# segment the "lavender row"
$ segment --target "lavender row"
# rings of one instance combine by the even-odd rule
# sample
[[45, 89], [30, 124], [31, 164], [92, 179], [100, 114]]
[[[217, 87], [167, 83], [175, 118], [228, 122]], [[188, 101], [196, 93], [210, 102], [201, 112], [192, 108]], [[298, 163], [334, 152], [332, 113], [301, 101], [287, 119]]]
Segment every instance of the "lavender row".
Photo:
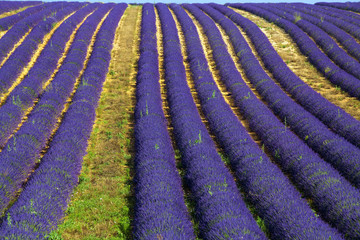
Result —
[[273, 22], [284, 29], [290, 35], [300, 48], [301, 52], [309, 58], [310, 62], [312, 62], [318, 70], [324, 74], [332, 83], [339, 86], [346, 91], [351, 95], [355, 97], [360, 98], [360, 81], [356, 78], [343, 70], [334, 64], [317, 46], [301, 29], [291, 22], [287, 20], [283, 19], [276, 15], [270, 12], [263, 9], [250, 4], [231, 4], [231, 6], [254, 13], [268, 20]]
[[[267, 68], [272, 72], [275, 78], [303, 107], [314, 115], [334, 131], [356, 146], [360, 147], [360, 123], [350, 115], [340, 108], [332, 104], [323, 98], [308, 86], [289, 69], [273, 48], [265, 36], [261, 38], [253, 38], [252, 40], [256, 47]], [[301, 51], [308, 56], [313, 64], [321, 70], [330, 81], [341, 86], [345, 82], [348, 86], [348, 88], [355, 92], [360, 96], [360, 87], [356, 90], [356, 86], [360, 86], [360, 82], [352, 76], [339, 70], [317, 47], [312, 40], [307, 37], [302, 31], [288, 21], [281, 19], [277, 22], [278, 17], [270, 13], [249, 5], [231, 5], [243, 9], [267, 18], [269, 21], [273, 21], [285, 29], [294, 39], [299, 46]], [[245, 29], [250, 22], [236, 14], [236, 23], [240, 25]], [[252, 29], [262, 35], [261, 31], [253, 25]], [[261, 53], [260, 48], [266, 48], [268, 52]], [[325, 73], [326, 69], [334, 66], [332, 71]], [[353, 87], [349, 84], [347, 83], [353, 83]], [[260, 43], [256, 41], [262, 40]]]
[[[304, 239], [311, 239], [335, 237], [340, 238], [339, 234], [325, 223], [318, 219], [303, 199], [300, 194], [280, 170], [267, 156], [250, 137], [222, 96], [209, 70], [203, 70], [209, 67], [203, 51], [199, 51], [202, 47], [196, 28], [189, 16], [177, 5], [171, 5], [172, 8], [178, 17], [185, 36], [189, 62], [195, 85], [203, 110], [212, 130], [224, 149], [238, 180], [248, 199], [255, 207], [256, 211], [264, 221], [271, 236], [277, 239], [292, 239], [296, 237]], [[243, 89], [247, 92], [246, 84], [234, 81], [236, 79], [241, 79], [230, 56], [226, 54], [227, 50], [225, 45], [217, 45], [213, 50], [213, 54], [221, 57], [221, 62], [218, 61], [219, 71], [232, 82], [232, 89]], [[206, 27], [206, 21], [212, 21], [194, 6], [186, 6]], [[203, 29], [211, 35], [214, 29]]]
[[34, 5], [38, 5], [42, 3], [41, 1], [0, 1], [0, 14], [11, 11], [19, 9], [23, 7]]
[[[258, 135], [283, 171], [288, 174], [294, 184], [304, 193], [305, 197], [311, 198], [315, 208], [325, 220], [335, 227], [348, 238], [355, 238], [359, 237], [360, 222], [360, 207], [357, 203], [360, 199], [360, 192], [327, 163], [311, 150], [308, 146], [277, 119], [274, 115], [250, 90], [246, 91], [236, 91], [232, 90], [230, 82], [223, 78], [226, 86], [234, 98], [236, 104], [249, 123], [250, 128]], [[238, 44], [241, 34], [236, 25], [230, 22], [225, 23], [224, 21], [216, 21], [222, 26], [229, 36], [235, 50], [238, 54], [239, 60], [246, 75], [250, 79], [258, 79], [256, 82], [267, 78], [251, 60], [254, 56], [244, 49], [244, 47]], [[212, 48], [220, 42], [224, 45], [220, 34], [217, 30], [217, 34], [208, 35], [211, 44], [213, 38]], [[207, 25], [206, 29], [216, 28], [215, 23]], [[222, 60], [221, 56], [214, 56], [215, 59]]]
[[[275, 8], [276, 5], [261, 4], [253, 5], [273, 13], [289, 21], [295, 23], [299, 27], [313, 39], [327, 56], [336, 64], [343, 69], [348, 73], [356, 77], [360, 82], [360, 63], [350, 56], [341, 48], [337, 44], [327, 33], [320, 28], [309, 22], [300, 16], [295, 15], [295, 12], [288, 13], [284, 10]], [[332, 71], [328, 69], [324, 71]], [[346, 50], [351, 50], [350, 48]]]
[[0, 31], [4, 31], [7, 30], [15, 24], [21, 20], [27, 17], [40, 11], [45, 9], [47, 6], [47, 4], [42, 4], [37, 6], [31, 7], [14, 15], [13, 15], [3, 18], [0, 19]]
[[13, 54], [11, 55], [0, 69], [0, 96], [7, 92], [11, 85], [15, 82], [25, 66], [29, 63], [35, 50], [42, 41], [46, 34], [50, 32], [53, 27], [53, 25], [57, 23], [73, 12], [77, 10], [85, 4], [76, 3], [72, 4], [70, 3], [65, 5], [63, 9], [59, 11], [53, 16], [48, 18], [44, 21], [35, 26], [31, 32], [20, 46], [16, 48]]
[[353, 12], [348, 11], [335, 8], [331, 7], [315, 5], [311, 5], [313, 9], [315, 9], [319, 11], [321, 11], [326, 14], [333, 17], [344, 20], [350, 23], [360, 26], [360, 15]]
[[[318, 119], [295, 102], [274, 82], [267, 75], [251, 51], [245, 39], [241, 37], [237, 39], [238, 49], [244, 49], [252, 55], [246, 61], [256, 67], [258, 74], [260, 71], [264, 78], [249, 78], [253, 85], [275, 114], [286, 121], [287, 125], [316, 152], [324, 159], [333, 165], [339, 171], [351, 182], [360, 189], [360, 166], [357, 164], [360, 159], [360, 149], [350, 143], [330, 130]], [[261, 32], [255, 24], [231, 10], [225, 7], [218, 7], [226, 16], [230, 16], [233, 21], [240, 24], [252, 41], [260, 56], [265, 56], [264, 60], [266, 66], [271, 66], [277, 71], [276, 78], [280, 75], [284, 79], [288, 79], [289, 74], [280, 67], [283, 62], [278, 56], [274, 58], [269, 52], [274, 51], [270, 44], [268, 44], [266, 36]]]
[[3, 148], [10, 136], [21, 122], [28, 109], [33, 105], [35, 100], [43, 90], [43, 86], [53, 73], [57, 67], [59, 59], [61, 58], [64, 52], [66, 44], [77, 25], [90, 13], [101, 5], [97, 3], [95, 4], [90, 4], [78, 11], [64, 22], [55, 32], [41, 53], [39, 57], [27, 75], [22, 81], [10, 94], [0, 109], [0, 148]]
[[[330, 25], [334, 25], [341, 29], [345, 31], [355, 38], [360, 39], [360, 26], [359, 28], [360, 19], [356, 20], [352, 18], [344, 16], [343, 15], [327, 11], [318, 6], [300, 3], [295, 3], [293, 4], [283, 4], [280, 6], [286, 7], [290, 9], [297, 10], [312, 16], [316, 19], [319, 19], [321, 23], [318, 25], [324, 25], [334, 28]], [[341, 40], [344, 46], [353, 46], [356, 41], [349, 38], [348, 41]], [[341, 34], [340, 39], [343, 39], [347, 34]], [[316, 21], [314, 19], [313, 23]]]
[[[303, 19], [307, 25], [313, 24], [318, 27], [325, 31], [322, 33], [317, 33], [323, 37], [325, 36], [325, 39], [322, 39], [321, 44], [325, 50], [325, 52], [329, 52], [329, 54], [333, 56], [335, 52], [339, 52], [341, 54], [338, 56], [345, 54], [331, 37], [326, 35], [325, 32], [333, 37], [343, 46], [347, 53], [359, 61], [360, 59], [360, 44], [357, 43], [354, 38], [345, 31], [338, 27], [333, 24], [323, 20], [318, 17], [314, 17], [305, 13], [294, 10], [287, 8], [285, 4], [271, 4], [270, 7], [276, 8], [284, 12], [285, 11], [288, 13]], [[356, 73], [356, 76], [359, 75], [360, 70], [354, 70], [354, 67], [360, 64], [353, 59], [349, 59], [353, 62], [353, 67], [349, 67], [344, 63], [340, 63], [344, 69], [348, 69], [352, 72]], [[332, 45], [334, 47], [328, 51], [329, 47], [330, 49]], [[360, 30], [358, 26], [356, 30]], [[343, 60], [345, 63], [346, 61], [344, 58]], [[334, 48], [338, 50], [334, 51]], [[360, 31], [357, 32], [360, 33]]]
[[238, 239], [242, 238], [251, 239], [266, 239], [264, 234], [257, 225], [241, 196], [233, 178], [217, 153], [215, 145], [204, 124], [201, 119], [186, 80], [186, 74], [181, 51], [177, 28], [172, 16], [168, 8], [165, 4], [155, 4], [158, 10], [161, 23], [163, 38], [165, 79], [171, 119], [176, 143], [179, 148], [182, 155], [181, 163], [185, 171], [185, 183], [189, 187], [192, 198], [195, 204], [195, 214], [199, 223], [199, 237], [206, 239], [222, 239], [229, 238]]
[[332, 8], [336, 8], [344, 10], [348, 10], [356, 12], [360, 12], [360, 5], [358, 3], [344, 2], [346, 3], [338, 2], [334, 2], [330, 3], [324, 2], [318, 2], [314, 4], [322, 6], [327, 6]]
[[97, 26], [106, 13], [112, 8], [112, 4], [104, 4], [90, 16], [85, 21], [76, 34], [75, 39], [63, 63], [55, 77], [41, 96], [37, 104], [29, 115], [27, 120], [15, 134], [9, 139], [0, 155], [0, 213], [4, 210], [12, 199], [19, 188], [28, 175], [33, 169], [40, 155], [41, 150], [45, 147], [47, 142], [62, 111], [66, 102], [74, 88], [76, 80], [84, 66], [87, 50], [94, 32]]
[[[316, 218], [311, 210], [301, 199], [300, 195], [291, 185], [287, 180], [283, 180], [283, 185], [276, 189], [276, 182], [285, 178], [281, 171], [271, 164], [270, 160], [261, 157], [257, 162], [266, 165], [257, 173], [260, 180], [254, 180], [250, 195], [256, 207], [260, 209], [259, 214], [263, 216], [266, 221], [274, 221], [266, 223], [271, 230], [271, 234], [277, 238], [281, 239], [286, 238], [292, 238], [296, 236], [300, 236], [305, 239], [323, 239], [331, 237], [341, 240], [341, 236], [334, 230], [330, 228], [327, 224]], [[235, 98], [235, 102], [242, 113], [250, 122], [250, 127], [256, 128], [257, 121], [256, 116], [263, 115], [270, 121], [274, 121], [279, 126], [281, 124], [267, 108], [256, 97], [242, 79], [227, 51], [226, 44], [221, 40], [222, 36], [213, 21], [200, 11], [193, 6], [186, 6], [194, 15], [203, 27], [208, 38], [219, 73], [227, 88]], [[206, 5], [197, 5], [216, 21], [228, 30], [241, 36], [239, 31], [235, 32], [236, 26], [228, 19], [219, 12]], [[245, 170], [245, 174], [250, 171], [256, 172], [262, 165], [253, 166], [254, 169], [249, 169], [252, 163], [248, 163], [249, 167]], [[247, 53], [247, 46], [243, 46], [242, 55]], [[244, 170], [239, 172], [240, 180], [244, 174]], [[249, 66], [253, 65], [250, 59], [246, 59]], [[282, 186], [287, 188], [287, 192], [282, 193]], [[252, 71], [253, 76], [259, 73], [257, 71]], [[257, 188], [259, 195], [252, 191]], [[264, 120], [259, 124], [267, 124]], [[274, 204], [269, 204], [270, 198]], [[268, 207], [267, 212], [262, 209]], [[255, 186], [259, 183], [264, 186]], [[255, 202], [256, 196], [259, 203]], [[281, 216], [282, 215], [286, 216], [286, 220]], [[265, 178], [263, 175], [270, 175]], [[270, 186], [272, 182], [275, 186]], [[301, 213], [301, 217], [296, 215]], [[258, 135], [262, 135], [257, 131]], [[277, 217], [274, 213], [278, 213]], [[311, 223], [307, 221], [311, 219]], [[265, 198], [261, 199], [262, 195]]]
[[188, 212], [185, 204], [180, 175], [176, 169], [174, 152], [169, 134], [167, 130], [167, 122], [162, 107], [159, 79], [160, 79], [157, 43], [157, 35], [154, 6], [148, 3], [143, 5], [142, 12], [140, 52], [140, 58], [138, 62], [138, 67], [136, 91], [135, 122], [135, 145], [136, 155], [134, 160], [135, 166], [134, 187], [135, 197], [134, 217], [133, 226], [134, 224], [133, 233], [134, 239], [195, 239], [194, 233]]
[[65, 3], [48, 3], [41, 5], [44, 9], [36, 13], [25, 18], [17, 23], [9, 30], [6, 33], [0, 40], [0, 62], [2, 62], [7, 56], [14, 46], [27, 32], [49, 16], [53, 13], [55, 13], [59, 10], [64, 8]]
[[[63, 216], [73, 190], [77, 183], [81, 168], [82, 158], [86, 153], [87, 141], [90, 135], [95, 118], [95, 111], [102, 88], [108, 69], [115, 30], [122, 15], [127, 6], [126, 4], [119, 4], [114, 7], [102, 25], [98, 33], [92, 54], [86, 69], [83, 75], [83, 79], [89, 80], [77, 89], [71, 104], [63, 119], [61, 124], [52, 141], [49, 149], [42, 159], [39, 167], [31, 177], [20, 196], [14, 204], [7, 212], [0, 228], [0, 236], [7, 237], [11, 239], [44, 239], [51, 230], [55, 229], [60, 220]], [[98, 58], [102, 55], [102, 59]]]

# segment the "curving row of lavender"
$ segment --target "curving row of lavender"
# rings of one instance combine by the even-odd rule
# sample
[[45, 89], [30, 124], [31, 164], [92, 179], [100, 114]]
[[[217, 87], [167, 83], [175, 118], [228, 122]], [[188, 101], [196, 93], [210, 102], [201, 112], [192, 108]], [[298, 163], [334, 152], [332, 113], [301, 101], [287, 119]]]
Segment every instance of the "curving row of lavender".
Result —
[[[87, 66], [82, 76], [82, 81], [76, 90], [70, 106], [63, 119], [59, 128], [54, 136], [49, 149], [42, 159], [39, 167], [30, 178], [20, 196], [11, 208], [7, 211], [3, 222], [0, 228], [0, 236], [5, 236], [11, 239], [44, 239], [50, 231], [54, 229], [63, 215], [73, 189], [77, 184], [81, 167], [82, 159], [86, 152], [87, 142], [89, 138], [95, 118], [95, 112], [102, 88], [108, 69], [111, 56], [112, 43], [114, 38], [115, 31], [122, 15], [127, 6], [126, 4], [117, 4], [111, 11], [102, 25], [97, 35], [93, 50]], [[94, 19], [88, 24], [96, 26], [96, 20]]]
[[[309, 20], [313, 23], [320, 27], [329, 34], [330, 34], [338, 39], [344, 47], [354, 49], [356, 52], [350, 51], [348, 52], [357, 56], [357, 48], [355, 39], [349, 37], [349, 34], [355, 38], [360, 39], [360, 27], [356, 24], [352, 23], [354, 18], [347, 18], [344, 16], [339, 14], [335, 14], [331, 12], [316, 6], [306, 4], [298, 3], [296, 4], [279, 4], [279, 6], [286, 8], [298, 11], [302, 18]], [[359, 20], [356, 21], [358, 24]], [[347, 34], [343, 32], [349, 33]]]
[[357, 14], [353, 12], [339, 9], [322, 5], [311, 5], [312, 8], [315, 9], [335, 18], [336, 18], [347, 21], [347, 22], [360, 26], [360, 16]]
[[[270, 77], [266, 77], [266, 74], [253, 55], [252, 60], [264, 77], [263, 79], [255, 78], [249, 78], [267, 104], [279, 118], [286, 119], [286, 122], [295, 133], [302, 139], [316, 152], [324, 159], [330, 163], [358, 188], [360, 187], [360, 166], [357, 164], [360, 158], [360, 149], [350, 143], [330, 130], [327, 126], [305, 109], [290, 98]], [[242, 27], [254, 44], [255, 48], [263, 59], [265, 66], [269, 66], [270, 70], [274, 72], [274, 77], [278, 78], [289, 85], [290, 76], [295, 76], [286, 66], [268, 41], [266, 37], [256, 25], [247, 19], [239, 15], [235, 14], [233, 10], [220, 6], [216, 7]], [[296, 88], [298, 92], [306, 96], [302, 102], [307, 102], [308, 98], [304, 87], [310, 88], [304, 83], [295, 86], [291, 86], [292, 89]], [[241, 39], [237, 44], [247, 45], [245, 39]], [[354, 118], [353, 121], [360, 125]], [[251, 52], [248, 46], [247, 51]], [[329, 106], [335, 107], [333, 104]], [[237, 48], [242, 50], [242, 47]], [[314, 95], [319, 97], [319, 94]]]
[[[227, 86], [231, 92], [239, 109], [248, 120], [250, 124], [250, 128], [253, 129], [269, 149], [275, 160], [304, 194], [312, 199], [315, 207], [325, 220], [349, 238], [359, 237], [359, 226], [360, 208], [356, 205], [360, 198], [359, 192], [336, 171], [316, 154], [301, 140], [289, 130], [274, 116], [272, 112], [253, 95], [249, 89], [248, 96], [241, 95]], [[260, 83], [265, 82], [261, 79], [265, 79], [269, 76], [263, 74], [259, 71], [261, 67], [251, 53], [251, 49], [246, 50], [245, 46], [240, 45], [242, 37], [236, 26], [230, 23], [226, 24], [222, 21], [217, 21], [229, 35], [235, 51], [238, 52], [239, 60], [248, 78]], [[221, 41], [221, 35], [213, 33], [207, 35], [213, 48]], [[207, 29], [215, 29], [216, 27], [213, 22]], [[338, 209], [330, 212], [329, 213], [328, 209]]]
[[151, 4], [144, 4], [142, 8], [141, 39], [139, 48], [140, 52], [140, 57], [138, 63], [138, 71], [136, 79], [136, 95], [135, 118], [135, 145], [136, 155], [134, 161], [135, 174], [134, 179], [135, 204], [134, 208], [133, 233], [135, 239], [195, 239], [191, 221], [185, 205], [184, 196], [180, 176], [176, 168], [174, 152], [169, 134], [167, 130], [167, 122], [162, 107], [159, 79], [160, 79], [157, 43], [157, 33], [154, 6]]
[[260, 230], [241, 197], [234, 180], [229, 171], [225, 166], [217, 152], [214, 143], [201, 119], [186, 80], [186, 74], [181, 51], [177, 27], [171, 13], [165, 4], [156, 4], [161, 24], [163, 38], [164, 54], [164, 61], [165, 81], [172, 125], [174, 129], [174, 133], [175, 141], [181, 153], [181, 163], [185, 171], [184, 180], [190, 191], [193, 200], [195, 204], [195, 214], [199, 223], [199, 237], [206, 239], [224, 239], [228, 238], [239, 239], [243, 238], [250, 239], [265, 239], [264, 233]]
[[292, 37], [294, 41], [299, 47], [302, 53], [307, 56], [312, 64], [321, 72], [334, 84], [339, 86], [351, 95], [355, 97], [360, 98], [360, 80], [345, 71], [332, 62], [327, 55], [322, 52], [309, 36], [308, 36], [296, 25], [290, 21], [287, 20], [280, 17], [279, 16], [260, 7], [262, 5], [248, 4], [229, 4], [231, 6], [245, 10], [264, 18], [276, 24], [281, 27]]
[[[360, 80], [360, 70], [359, 55], [353, 54], [355, 59], [347, 54], [325, 31], [308, 21], [306, 20], [313, 20], [303, 14], [299, 14], [298, 12], [294, 11], [287, 10], [280, 8], [275, 4], [259, 4], [255, 6], [257, 6], [275, 14], [283, 18], [292, 22], [300, 28], [309, 36], [313, 39], [325, 54], [337, 65], [345, 71]], [[345, 45], [345, 49], [349, 51], [350, 53], [359, 48], [357, 43], [357, 45], [351, 48]], [[345, 35], [344, 39], [336, 38], [341, 43], [347, 40], [352, 39], [349, 35], [347, 39]], [[343, 34], [347, 34], [343, 31], [342, 31], [334, 36], [340, 36]], [[326, 30], [336, 30], [328, 26], [327, 25]], [[316, 21], [321, 23], [321, 20]]]
[[[356, 146], [360, 147], [360, 123], [340, 108], [332, 104], [323, 98], [306, 84], [289, 69], [273, 48], [270, 43], [261, 31], [253, 24], [236, 15], [236, 23], [246, 29], [247, 27], [241, 22], [247, 22], [253, 26], [252, 30], [258, 32], [255, 34], [263, 37], [256, 38], [253, 34], [249, 34], [266, 66], [274, 75], [277, 80], [303, 107], [314, 115], [334, 131]], [[278, 23], [283, 27], [288, 30], [290, 35], [294, 37], [299, 35], [305, 38], [294, 38], [299, 45], [301, 50], [305, 53], [310, 53], [309, 57], [312, 62], [323, 70], [328, 66], [334, 65], [317, 47], [312, 40], [311, 40], [299, 29], [288, 21], [280, 19]], [[352, 82], [360, 86], [360, 81], [349, 75], [340, 71], [335, 71], [332, 75], [324, 73], [331, 81], [346, 83]], [[273, 20], [278, 19], [275, 15], [252, 6], [244, 5], [230, 5], [241, 8], [260, 15], [269, 17]], [[350, 85], [348, 86], [352, 91], [357, 90]], [[261, 51], [264, 47], [267, 51]], [[314, 51], [313, 55], [310, 50]], [[359, 92], [360, 95], [360, 87]]]
[[[272, 163], [266, 155], [251, 138], [225, 101], [216, 85], [208, 68], [208, 64], [203, 52], [200, 40], [194, 24], [190, 18], [178, 5], [171, 5], [179, 20], [185, 36], [188, 59], [202, 108], [213, 132], [229, 157], [230, 163], [248, 199], [254, 206], [257, 212], [264, 221], [271, 236], [277, 239], [292, 239], [296, 237], [307, 239], [321, 239], [331, 237], [341, 239], [340, 235], [326, 224], [316, 217], [310, 208], [276, 165]], [[220, 45], [218, 41], [217, 47], [213, 49], [213, 54], [217, 56], [217, 61], [222, 77], [226, 77], [227, 84], [238, 93], [243, 92], [244, 96], [248, 95], [249, 89], [244, 82], [239, 81], [240, 77], [230, 56], [226, 54], [227, 50], [225, 45]], [[195, 6], [191, 5], [184, 6], [198, 19], [202, 22], [212, 21]], [[212, 28], [203, 29], [210, 35], [215, 35]]]
[[344, 3], [340, 2], [319, 2], [314, 4], [316, 4], [316, 5], [332, 7], [333, 8], [338, 8], [344, 10], [350, 10], [356, 12], [360, 12], [360, 6], [359, 4], [355, 2], [355, 3], [348, 2]]
[[15, 10], [22, 8], [27, 6], [38, 5], [42, 3], [41, 1], [0, 1], [0, 14], [1, 14]]
[[26, 17], [18, 22], [12, 26], [0, 40], [0, 61], [3, 61], [7, 56], [14, 46], [25, 34], [39, 23], [50, 16], [52, 13], [56, 13], [58, 9], [59, 10], [63, 8], [64, 4], [58, 3], [45, 3], [47, 4], [41, 5], [43, 9], [36, 13], [32, 15]]
[[23, 69], [30, 61], [35, 50], [42, 41], [46, 34], [50, 32], [54, 25], [65, 18], [65, 17], [84, 6], [84, 3], [78, 3], [75, 2], [71, 3], [64, 3], [61, 9], [57, 8], [61, 6], [53, 6], [53, 8], [59, 10], [54, 14], [49, 17], [45, 18], [32, 29], [30, 33], [25, 39], [20, 46], [16, 48], [16, 49], [0, 69], [0, 96], [7, 92], [10, 87], [17, 79]]
[[113, 7], [113, 4], [104, 4], [89, 17], [86, 20], [77, 33], [69, 51], [62, 65], [51, 83], [40, 97], [34, 108], [28, 116], [27, 120], [15, 134], [9, 139], [0, 155], [0, 212], [3, 212], [15, 195], [17, 190], [20, 189], [21, 185], [27, 178], [29, 174], [34, 168], [37, 161], [40, 157], [41, 152], [44, 148], [55, 126], [67, 100], [71, 96], [76, 80], [84, 66], [84, 62], [86, 58], [87, 50], [97, 26], [106, 13]]
[[[359, 76], [359, 70], [354, 68], [358, 66], [360, 58], [360, 46], [352, 36], [345, 31], [338, 27], [333, 24], [326, 21], [322, 18], [312, 16], [303, 12], [302, 12], [288, 8], [288, 5], [282, 4], [270, 4], [265, 6], [267, 6], [278, 9], [285, 12], [302, 19], [302, 25], [305, 25], [308, 32], [317, 31], [317, 34], [312, 34], [317, 41], [319, 46], [321, 46], [324, 52], [338, 63], [337, 65], [341, 66], [344, 69], [358, 78]], [[335, 39], [341, 44], [348, 54], [357, 60], [357, 62], [353, 59], [348, 56], [344, 55], [344, 51], [338, 46]], [[358, 32], [359, 28], [355, 26], [354, 32]], [[319, 42], [319, 37], [320, 35], [322, 38]], [[335, 40], [334, 40], [329, 36], [332, 36]], [[348, 64], [344, 65], [346, 61]], [[319, 31], [321, 29], [324, 31]], [[317, 26], [318, 28], [314, 27]]]
[[40, 11], [45, 9], [49, 4], [42, 4], [37, 6], [31, 7], [14, 15], [13, 15], [6, 17], [0, 19], [0, 30], [2, 31], [7, 30], [15, 24], [25, 18]]
[[79, 10], [61, 24], [42, 51], [34, 65], [19, 85], [17, 85], [0, 108], [0, 147], [3, 148], [8, 139], [21, 122], [29, 108], [33, 106], [34, 102], [43, 91], [44, 91], [43, 86], [49, 79], [58, 65], [59, 60], [64, 53], [66, 44], [73, 33], [77, 25], [81, 23], [85, 17], [101, 5], [99, 4], [89, 4], [89, 5]]

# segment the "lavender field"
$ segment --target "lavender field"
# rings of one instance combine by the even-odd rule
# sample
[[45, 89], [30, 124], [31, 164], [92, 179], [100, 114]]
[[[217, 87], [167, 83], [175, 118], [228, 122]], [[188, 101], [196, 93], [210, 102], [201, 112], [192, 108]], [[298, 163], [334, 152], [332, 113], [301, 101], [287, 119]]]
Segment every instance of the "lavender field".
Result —
[[360, 3], [297, 3], [175, 4], [151, 3], [141, 4], [73, 2], [0, 1], [0, 239], [222, 239], [307, 239], [311, 240], [360, 239]]

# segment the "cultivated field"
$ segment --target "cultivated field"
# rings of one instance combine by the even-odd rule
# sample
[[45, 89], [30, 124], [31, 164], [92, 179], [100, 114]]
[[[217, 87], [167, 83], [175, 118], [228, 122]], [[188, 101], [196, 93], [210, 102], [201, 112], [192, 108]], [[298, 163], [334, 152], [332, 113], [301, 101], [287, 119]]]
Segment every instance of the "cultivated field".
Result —
[[145, 4], [65, 2], [16, 2], [0, 1], [0, 239], [282, 239], [360, 239], [360, 3], [274, 4]]

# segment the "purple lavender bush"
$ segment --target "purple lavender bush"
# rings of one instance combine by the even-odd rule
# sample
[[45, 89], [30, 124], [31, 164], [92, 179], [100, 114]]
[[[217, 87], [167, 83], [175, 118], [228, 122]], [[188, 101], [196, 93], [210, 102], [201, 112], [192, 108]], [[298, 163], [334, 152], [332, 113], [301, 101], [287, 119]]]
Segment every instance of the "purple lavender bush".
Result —
[[155, 21], [155, 13], [153, 4], [144, 4], [142, 10], [141, 34], [140, 49], [140, 58], [138, 62], [138, 71], [136, 81], [135, 131], [135, 145], [136, 155], [134, 160], [135, 170], [134, 183], [135, 201], [133, 226], [133, 233], [134, 239], [195, 239], [194, 231], [190, 219], [185, 203], [181, 180], [180, 176], [176, 168], [175, 159], [175, 155], [167, 128], [167, 122], [162, 107], [159, 79], [159, 70], [157, 40], [157, 33]]
[[20, 123], [29, 107], [31, 107], [34, 103], [35, 99], [39, 97], [43, 90], [43, 86], [53, 73], [57, 67], [58, 61], [62, 56], [64, 52], [66, 44], [77, 25], [84, 19], [84, 17], [96, 9], [101, 4], [95, 3], [87, 6], [79, 10], [65, 21], [54, 33], [47, 45], [44, 48], [39, 57], [25, 78], [14, 89], [9, 95], [3, 104], [0, 109], [0, 147], [3, 148], [8, 139]]
[[224, 239], [228, 238], [239, 239], [243, 238], [250, 239], [266, 239], [264, 234], [257, 225], [250, 212], [242, 199], [231, 174], [222, 161], [216, 150], [215, 145], [206, 128], [199, 114], [186, 81], [186, 74], [181, 51], [177, 28], [172, 16], [168, 8], [165, 4], [156, 4], [161, 24], [163, 38], [164, 58], [165, 81], [172, 125], [174, 128], [174, 137], [182, 156], [181, 163], [185, 171], [185, 182], [190, 190], [191, 198], [195, 204], [195, 213], [199, 226], [199, 237], [206, 239]]
[[53, 27], [53, 25], [60, 21], [73, 12], [84, 6], [84, 3], [77, 3], [64, 3], [63, 8], [58, 11], [51, 16], [46, 18], [34, 27], [19, 47], [17, 48], [0, 69], [0, 96], [7, 92], [8, 90], [15, 81], [23, 69], [30, 61], [32, 57], [33, 53], [43, 39], [46, 34], [50, 32]]

